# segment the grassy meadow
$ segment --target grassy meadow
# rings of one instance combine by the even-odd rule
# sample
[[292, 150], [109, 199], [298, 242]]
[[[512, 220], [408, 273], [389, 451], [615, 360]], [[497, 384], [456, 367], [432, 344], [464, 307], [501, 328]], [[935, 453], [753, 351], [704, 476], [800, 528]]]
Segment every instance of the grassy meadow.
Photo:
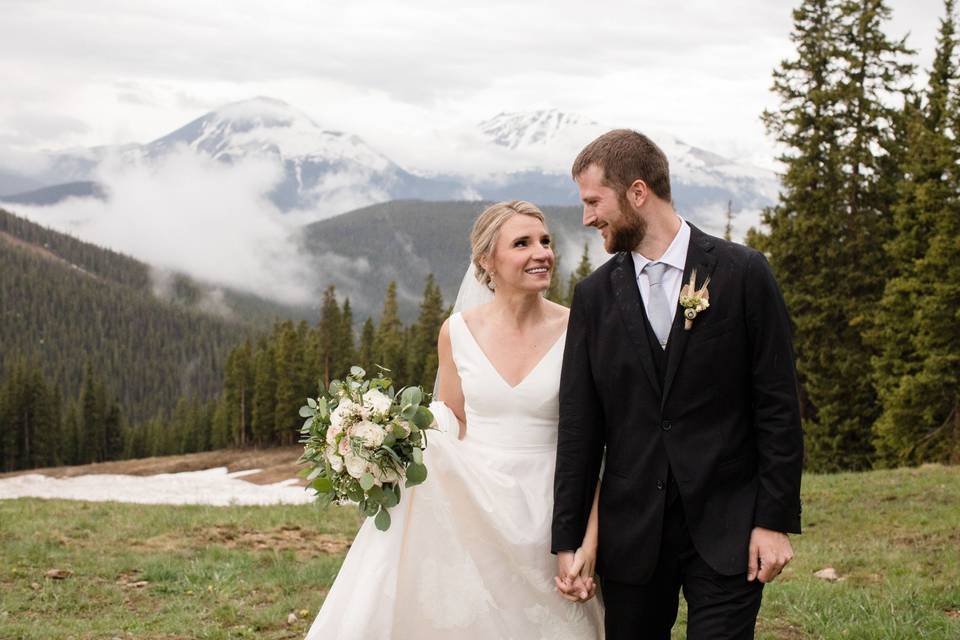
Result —
[[[0, 639], [176, 638], [301, 638], [316, 614], [360, 520], [353, 508], [318, 509], [308, 506], [238, 507], [159, 506], [20, 499], [0, 501]], [[766, 589], [758, 630], [758, 638], [860, 638], [867, 639], [960, 638], [960, 467], [927, 466], [915, 469], [804, 477], [804, 535], [793, 537], [797, 556], [779, 580]], [[842, 579], [831, 582], [815, 577], [814, 572], [832, 566]], [[683, 625], [679, 624], [674, 637], [683, 638]]]

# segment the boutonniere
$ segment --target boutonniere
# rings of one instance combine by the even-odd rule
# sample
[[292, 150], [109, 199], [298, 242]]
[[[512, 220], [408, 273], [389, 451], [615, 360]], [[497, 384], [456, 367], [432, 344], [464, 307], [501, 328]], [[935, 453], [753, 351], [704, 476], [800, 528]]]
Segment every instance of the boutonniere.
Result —
[[699, 313], [709, 308], [709, 296], [708, 285], [710, 281], [709, 276], [698, 290], [696, 287], [696, 268], [691, 273], [689, 283], [685, 284], [681, 290], [679, 300], [680, 304], [684, 309], [684, 316], [685, 320], [684, 327], [685, 330], [690, 330], [693, 325], [693, 321]]

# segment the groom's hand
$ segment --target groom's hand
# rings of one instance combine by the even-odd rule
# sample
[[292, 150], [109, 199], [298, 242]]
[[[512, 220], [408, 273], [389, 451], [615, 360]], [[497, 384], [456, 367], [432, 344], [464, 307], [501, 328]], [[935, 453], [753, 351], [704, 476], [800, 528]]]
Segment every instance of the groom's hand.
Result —
[[587, 582], [579, 575], [583, 565], [582, 559], [578, 559], [574, 551], [558, 552], [558, 576], [554, 578], [557, 589], [561, 596], [572, 602], [583, 602], [589, 600], [595, 592], [596, 587], [592, 578]]
[[747, 581], [758, 579], [763, 583], [772, 582], [793, 557], [793, 551], [788, 536], [784, 533], [759, 527], [752, 529], [749, 547]]

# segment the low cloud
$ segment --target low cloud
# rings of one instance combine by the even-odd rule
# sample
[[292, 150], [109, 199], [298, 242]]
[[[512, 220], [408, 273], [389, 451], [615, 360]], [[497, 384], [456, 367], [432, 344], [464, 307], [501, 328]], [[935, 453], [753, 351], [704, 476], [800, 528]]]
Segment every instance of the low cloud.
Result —
[[282, 178], [282, 167], [268, 160], [242, 160], [228, 165], [196, 154], [185, 147], [170, 153], [157, 163], [134, 163], [110, 158], [97, 169], [95, 179], [107, 188], [109, 200], [71, 199], [50, 207], [15, 206], [15, 211], [36, 222], [50, 226], [96, 244], [129, 254], [162, 270], [182, 271], [200, 280], [246, 291], [289, 304], [303, 304], [313, 301], [316, 274], [311, 259], [298, 249], [296, 221], [286, 217], [265, 197]]

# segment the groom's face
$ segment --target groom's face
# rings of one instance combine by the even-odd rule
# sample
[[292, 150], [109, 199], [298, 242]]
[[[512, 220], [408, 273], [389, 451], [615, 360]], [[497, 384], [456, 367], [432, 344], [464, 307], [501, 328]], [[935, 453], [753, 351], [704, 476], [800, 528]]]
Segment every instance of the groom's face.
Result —
[[630, 202], [626, 194], [620, 193], [604, 183], [603, 169], [593, 163], [576, 178], [584, 208], [582, 221], [585, 226], [592, 226], [599, 230], [603, 238], [605, 250], [609, 253], [634, 250], [644, 238], [646, 230], [646, 221]]

